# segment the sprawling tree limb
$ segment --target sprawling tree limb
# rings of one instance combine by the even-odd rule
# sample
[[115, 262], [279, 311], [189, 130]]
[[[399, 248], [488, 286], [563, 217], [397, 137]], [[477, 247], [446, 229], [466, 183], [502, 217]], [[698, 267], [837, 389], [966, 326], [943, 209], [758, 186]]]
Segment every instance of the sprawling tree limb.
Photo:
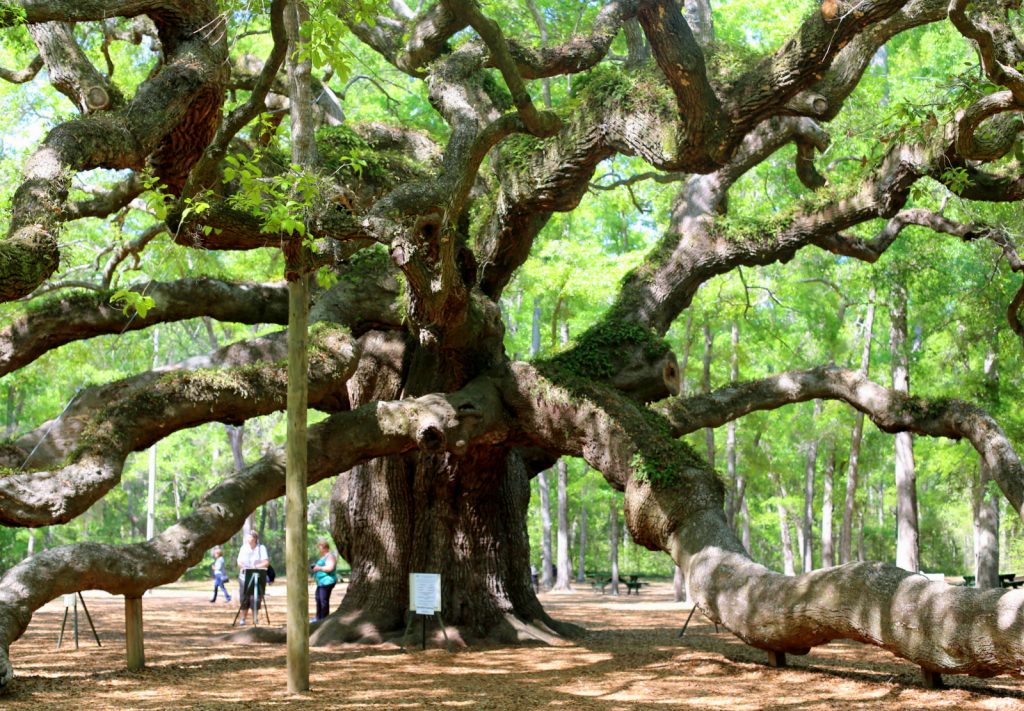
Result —
[[[285, 408], [287, 380], [283, 360], [287, 352], [284, 331], [261, 339], [228, 345], [212, 355], [81, 392], [59, 418], [23, 436], [0, 452], [6, 472], [0, 479], [0, 524], [12, 526], [41, 526], [65, 522], [79, 515], [118, 483], [127, 454], [146, 448], [174, 431], [211, 421], [238, 422]], [[349, 408], [345, 383], [355, 370], [359, 357], [358, 344], [337, 329], [322, 326], [310, 336], [309, 403], [329, 411]], [[223, 364], [232, 366], [211, 371], [210, 366]]]
[[97, 167], [142, 169], [147, 158], [158, 176], [172, 192], [179, 192], [189, 171], [213, 135], [220, 118], [222, 67], [227, 52], [221, 23], [214, 3], [197, 0], [174, 3], [152, 2], [95, 3], [27, 2], [23, 4], [29, 24], [59, 19], [66, 21], [102, 19], [118, 14], [131, 16], [148, 12], [158, 27], [167, 61], [156, 75], [142, 84], [126, 106], [59, 125], [53, 129], [25, 166], [23, 183], [14, 194], [9, 234], [0, 244], [0, 300], [10, 300], [28, 294], [56, 269], [59, 257], [57, 229], [66, 199], [70, 173]]
[[282, 324], [287, 323], [287, 297], [284, 285], [234, 284], [206, 278], [200, 279], [184, 279], [172, 282], [154, 282], [134, 287], [157, 303], [144, 319], [136, 314], [127, 315], [118, 307], [109, 303], [113, 291], [106, 290], [96, 293], [82, 293], [34, 304], [0, 331], [0, 375], [13, 372], [53, 349], [68, 343], [97, 336], [147, 328], [155, 324], [205, 316], [228, 322]]
[[835, 399], [844, 401], [865, 414], [883, 431], [891, 433], [904, 432], [956, 440], [963, 438], [971, 443], [1015, 510], [1024, 517], [1024, 467], [1005, 433], [994, 419], [976, 406], [957, 400], [912, 397], [876, 384], [858, 371], [832, 366], [823, 366], [808, 370], [788, 372], [760, 380], [720, 389], [710, 394], [671, 401], [666, 411], [675, 436], [707, 427], [715, 427], [758, 410], [775, 409], [787, 404], [817, 399]]
[[12, 83], [18, 84], [25, 83], [32, 80], [43, 66], [43, 60], [41, 56], [36, 55], [25, 69], [19, 70], [9, 70], [0, 66], [0, 79]]
[[895, 241], [903, 230], [909, 226], [918, 226], [927, 227], [936, 232], [953, 235], [965, 241], [996, 234], [990, 228], [974, 225], [958, 223], [931, 211], [921, 208], [904, 209], [888, 220], [885, 226], [874, 238], [867, 240], [851, 235], [837, 234], [827, 234], [815, 239], [814, 244], [836, 254], [853, 257], [873, 264]]
[[117, 184], [108, 190], [94, 192], [91, 198], [77, 202], [67, 204], [60, 216], [62, 220], [67, 221], [89, 217], [105, 217], [126, 207], [145, 190], [141, 180], [137, 174], [132, 173], [127, 179]]
[[[674, 441], [669, 433], [609, 390], [575, 384], [570, 389], [551, 381], [531, 366], [516, 363], [502, 393], [535, 444], [551, 451], [581, 456], [601, 471], [612, 486], [626, 492], [626, 521], [635, 540], [651, 549], [668, 551], [684, 571], [691, 592], [704, 611], [749, 644], [771, 651], [801, 653], [833, 639], [846, 638], [880, 646], [931, 671], [988, 676], [1003, 673], [1018, 674], [1024, 661], [1024, 591], [961, 588], [931, 582], [913, 573], [879, 563], [856, 563], [794, 577], [779, 575], [751, 561], [724, 518], [724, 488], [715, 474], [705, 469], [692, 452]], [[964, 405], [963, 418], [980, 424], [980, 414]], [[960, 405], [949, 407], [939, 418], [951, 418]], [[850, 396], [860, 398], [866, 386], [861, 382]]]
[[[174, 581], [202, 558], [210, 547], [228, 540], [241, 526], [247, 516], [260, 505], [284, 494], [284, 456], [279, 448], [211, 489], [194, 507], [191, 513], [150, 541], [128, 545], [76, 544], [43, 551], [7, 571], [0, 580], [0, 692], [9, 684], [14, 675], [8, 653], [9, 645], [23, 634], [35, 610], [61, 594], [93, 589], [129, 596], [141, 596], [146, 590]], [[349, 412], [337, 413], [309, 430], [308, 476], [310, 485], [372, 458], [421, 448], [433, 452], [449, 452], [456, 457], [464, 455], [471, 444], [498, 444], [508, 435], [509, 425], [497, 387], [485, 378], [476, 380], [457, 392], [392, 402], [374, 402]]]

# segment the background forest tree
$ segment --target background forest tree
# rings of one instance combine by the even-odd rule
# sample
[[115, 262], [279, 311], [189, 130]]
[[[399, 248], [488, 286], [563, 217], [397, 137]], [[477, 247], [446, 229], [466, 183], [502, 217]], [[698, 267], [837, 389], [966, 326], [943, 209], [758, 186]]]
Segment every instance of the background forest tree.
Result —
[[[669, 574], [677, 563], [706, 612], [754, 646], [793, 653], [838, 636], [877, 643], [932, 670], [988, 674], [1019, 670], [1021, 617], [968, 633], [968, 620], [1019, 602], [1017, 595], [937, 588], [898, 568], [856, 562], [797, 579], [775, 575], [750, 560], [792, 574], [858, 560], [896, 560], [897, 493], [892, 432], [915, 433], [920, 569], [990, 576], [1024, 558], [1018, 535], [1024, 476], [1011, 442], [1020, 441], [1020, 261], [1014, 245], [1020, 226], [1021, 17], [1015, 3], [910, 2], [722, 3], [622, 0], [605, 3], [309, 3], [308, 56], [285, 56], [282, 2], [34, 2], [0, 3], [0, 105], [3, 111], [0, 280], [5, 326], [0, 338], [7, 439], [0, 451], [0, 687], [11, 678], [5, 651], [36, 608], [59, 593], [94, 587], [132, 596], [201, 566], [206, 550], [251, 524], [281, 542], [284, 271], [315, 274], [311, 335], [310, 530], [331, 534], [353, 575], [337, 613], [314, 629], [312, 643], [384, 639], [401, 631], [410, 570], [445, 569], [445, 615], [465, 642], [574, 635], [579, 631], [546, 616], [529, 585], [529, 563], [540, 564], [540, 489], [568, 480], [562, 551], [578, 569], [580, 535], [587, 529], [583, 568], [606, 571], [611, 512], [635, 543], [620, 550], [620, 571]], [[310, 111], [317, 122], [315, 172], [291, 163], [286, 65], [313, 61]], [[858, 603], [842, 620], [826, 622], [802, 611], [797, 594]], [[916, 623], [879, 629], [870, 611], [896, 604]], [[156, 469], [155, 538], [147, 535], [145, 503], [151, 461]], [[905, 359], [911, 397], [896, 383]], [[954, 623], [917, 625], [926, 616]]]

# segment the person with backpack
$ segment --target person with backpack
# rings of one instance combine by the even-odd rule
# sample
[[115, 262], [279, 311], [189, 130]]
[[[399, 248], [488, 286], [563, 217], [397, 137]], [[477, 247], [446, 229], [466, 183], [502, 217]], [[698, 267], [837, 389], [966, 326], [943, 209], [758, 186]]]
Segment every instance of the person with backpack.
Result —
[[316, 616], [314, 622], [324, 619], [330, 614], [330, 600], [331, 594], [337, 582], [336, 565], [336, 557], [331, 553], [329, 544], [326, 540], [321, 539], [316, 543], [320, 553], [319, 559], [310, 567], [316, 583], [315, 597], [316, 601]]
[[[269, 556], [266, 547], [259, 543], [257, 531], [251, 530], [245, 535], [245, 543], [241, 546], [237, 559], [239, 574], [241, 619], [238, 625], [243, 626], [247, 623], [247, 615], [252, 603], [253, 592], [258, 593], [258, 600], [262, 603], [265, 593], [267, 575], [258, 576], [258, 590], [247, 589], [245, 585], [247, 569], [258, 569], [267, 570], [270, 566]], [[253, 614], [258, 614], [258, 607]]]

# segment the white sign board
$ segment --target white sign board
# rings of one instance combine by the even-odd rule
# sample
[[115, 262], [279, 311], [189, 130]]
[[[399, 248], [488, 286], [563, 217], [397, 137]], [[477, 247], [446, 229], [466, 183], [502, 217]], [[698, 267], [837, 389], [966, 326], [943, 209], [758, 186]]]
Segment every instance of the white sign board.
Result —
[[72, 593], [63, 596], [63, 601], [65, 609], [70, 608], [77, 609], [77, 594]]
[[441, 611], [441, 578], [440, 574], [413, 573], [409, 574], [409, 589], [410, 595], [409, 610], [422, 615], [432, 615], [436, 612]]

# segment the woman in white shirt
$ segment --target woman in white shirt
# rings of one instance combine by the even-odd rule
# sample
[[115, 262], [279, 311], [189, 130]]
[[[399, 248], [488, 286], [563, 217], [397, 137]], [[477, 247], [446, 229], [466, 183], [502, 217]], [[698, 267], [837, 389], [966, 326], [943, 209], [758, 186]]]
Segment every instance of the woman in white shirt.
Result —
[[[252, 589], [245, 589], [245, 569], [265, 569], [269, 567], [269, 558], [266, 547], [258, 543], [258, 536], [256, 532], [251, 530], [246, 536], [237, 558], [237, 562], [239, 570], [239, 581], [241, 616], [240, 625], [246, 625], [248, 611], [252, 605]], [[260, 576], [260, 583], [258, 593], [261, 602], [265, 592], [266, 576]], [[259, 614], [257, 609], [254, 614]]]

